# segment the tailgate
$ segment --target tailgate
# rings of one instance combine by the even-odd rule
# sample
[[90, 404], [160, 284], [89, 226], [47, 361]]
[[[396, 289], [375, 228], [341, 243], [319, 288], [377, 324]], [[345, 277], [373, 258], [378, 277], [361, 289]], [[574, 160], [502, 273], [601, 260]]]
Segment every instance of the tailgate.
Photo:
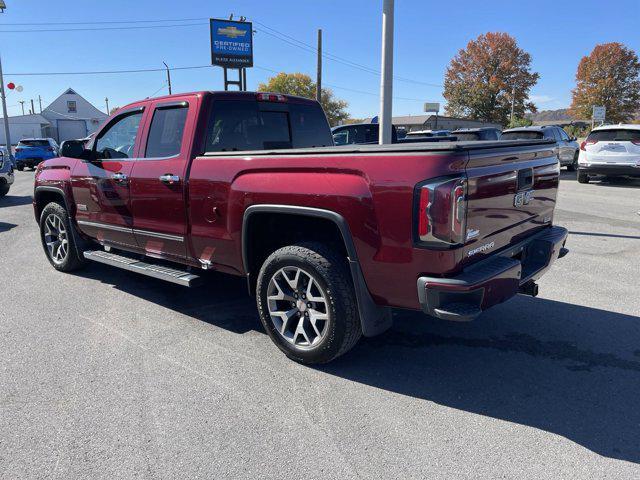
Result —
[[468, 180], [467, 193], [467, 240], [464, 247], [462, 265], [468, 265], [495, 253], [503, 248], [521, 241], [552, 222], [559, 181], [559, 166], [554, 142], [537, 142], [533, 144], [524, 142], [510, 142], [505, 147], [471, 150], [466, 168]]

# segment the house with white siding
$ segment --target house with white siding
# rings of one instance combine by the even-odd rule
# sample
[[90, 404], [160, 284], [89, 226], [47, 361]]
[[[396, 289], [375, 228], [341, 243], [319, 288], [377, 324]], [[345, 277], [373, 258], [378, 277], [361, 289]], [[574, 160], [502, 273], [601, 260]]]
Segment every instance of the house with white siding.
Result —
[[[9, 125], [12, 145], [16, 145], [21, 138], [51, 137], [59, 143], [65, 140], [83, 138], [96, 131], [108, 115], [98, 109], [71, 88], [69, 88], [38, 114], [24, 115], [9, 117]], [[5, 144], [4, 128], [0, 128], [0, 144]]]

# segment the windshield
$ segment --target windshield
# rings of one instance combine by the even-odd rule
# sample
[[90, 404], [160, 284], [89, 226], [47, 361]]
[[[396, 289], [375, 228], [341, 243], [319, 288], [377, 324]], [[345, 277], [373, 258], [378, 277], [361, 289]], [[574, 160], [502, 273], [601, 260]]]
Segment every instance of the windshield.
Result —
[[520, 140], [543, 139], [543, 133], [539, 131], [516, 131], [512, 132], [501, 133], [500, 140]]
[[591, 131], [586, 141], [623, 141], [640, 142], [640, 130], [630, 129], [624, 129], [611, 129]]
[[454, 132], [451, 134], [456, 137], [458, 141], [475, 141], [480, 140], [480, 134], [476, 132], [472, 132], [458, 133]]
[[48, 147], [50, 143], [46, 140], [21, 140], [18, 144], [19, 146], [38, 147]]

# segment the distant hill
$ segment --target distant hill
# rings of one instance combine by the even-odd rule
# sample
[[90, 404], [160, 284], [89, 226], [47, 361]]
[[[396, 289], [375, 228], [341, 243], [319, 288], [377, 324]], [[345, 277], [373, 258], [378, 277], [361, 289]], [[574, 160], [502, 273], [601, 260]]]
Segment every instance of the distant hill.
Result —
[[534, 114], [528, 114], [527, 118], [531, 119], [533, 122], [550, 121], [567, 121], [572, 119], [568, 112], [567, 108], [564, 109], [550, 110], [546, 110], [540, 111]]

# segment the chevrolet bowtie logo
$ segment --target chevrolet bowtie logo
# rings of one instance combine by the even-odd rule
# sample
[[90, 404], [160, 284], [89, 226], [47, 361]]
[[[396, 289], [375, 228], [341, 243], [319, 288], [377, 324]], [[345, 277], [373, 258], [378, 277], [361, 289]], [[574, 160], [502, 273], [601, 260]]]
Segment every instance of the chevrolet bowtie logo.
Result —
[[229, 26], [231, 27], [219, 28], [218, 29], [218, 34], [224, 36], [234, 39], [240, 37], [245, 36], [247, 32], [247, 30], [241, 30], [234, 26]]

